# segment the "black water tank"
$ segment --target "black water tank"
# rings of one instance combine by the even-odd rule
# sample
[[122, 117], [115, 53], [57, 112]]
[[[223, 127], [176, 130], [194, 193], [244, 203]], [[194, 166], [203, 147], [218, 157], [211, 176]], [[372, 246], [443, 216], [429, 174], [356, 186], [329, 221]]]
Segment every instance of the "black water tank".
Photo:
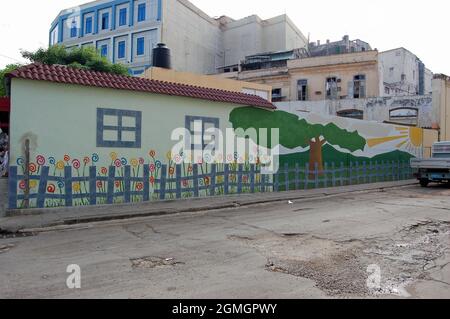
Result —
[[169, 69], [171, 69], [171, 57], [170, 50], [165, 44], [161, 43], [159, 43], [153, 50], [153, 66], [155, 67], [159, 67]]

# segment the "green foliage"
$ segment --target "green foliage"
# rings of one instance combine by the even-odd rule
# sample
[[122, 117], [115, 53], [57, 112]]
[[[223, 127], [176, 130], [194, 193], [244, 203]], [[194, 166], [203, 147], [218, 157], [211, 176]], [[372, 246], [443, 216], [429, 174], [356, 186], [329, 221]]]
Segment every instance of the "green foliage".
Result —
[[128, 69], [123, 65], [110, 63], [107, 58], [101, 56], [95, 48], [91, 47], [86, 47], [67, 49], [63, 46], [52, 46], [47, 49], [41, 48], [34, 52], [24, 51], [22, 52], [22, 56], [34, 63], [40, 63], [52, 65], [54, 64], [67, 65], [73, 67], [95, 71], [106, 72], [121, 75], [128, 75]]
[[324, 137], [326, 141], [332, 145], [336, 145], [351, 151], [364, 150], [367, 141], [359, 135], [357, 131], [352, 132], [339, 128], [333, 123], [325, 125], [317, 124], [311, 124], [295, 115], [281, 111], [268, 111], [256, 108], [248, 107], [244, 108], [237, 108], [232, 111], [230, 115], [230, 121], [235, 129], [240, 128], [247, 130], [251, 128], [258, 130], [266, 127], [269, 131], [273, 128], [280, 128], [280, 144], [290, 149], [309, 146], [311, 139], [318, 137]]
[[0, 70], [0, 98], [1, 96], [5, 96], [7, 95], [6, 88], [5, 75], [15, 70], [21, 66], [20, 64], [8, 64], [4, 69]]

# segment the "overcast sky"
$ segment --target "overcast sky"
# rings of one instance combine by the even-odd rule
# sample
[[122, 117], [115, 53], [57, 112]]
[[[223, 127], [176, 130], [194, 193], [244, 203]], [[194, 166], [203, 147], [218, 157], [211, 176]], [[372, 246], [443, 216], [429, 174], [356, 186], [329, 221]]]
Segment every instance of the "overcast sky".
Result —
[[[280, 14], [287, 13], [304, 34], [313, 41], [339, 40], [347, 33], [352, 40], [358, 38], [370, 43], [372, 47], [382, 51], [404, 46], [415, 54], [435, 73], [445, 73], [450, 75], [450, 40], [448, 42], [450, 2], [443, 0], [316, 0], [309, 1], [293, 0], [278, 0], [274, 1], [258, 0], [192, 0], [193, 3], [212, 16], [227, 15], [236, 19], [255, 14], [265, 19]], [[82, 4], [87, 1], [79, 0], [17, 0], [15, 1], [2, 1], [0, 12], [0, 67], [22, 60], [20, 54], [20, 49], [34, 50], [48, 45], [48, 31], [50, 24], [61, 9]]]

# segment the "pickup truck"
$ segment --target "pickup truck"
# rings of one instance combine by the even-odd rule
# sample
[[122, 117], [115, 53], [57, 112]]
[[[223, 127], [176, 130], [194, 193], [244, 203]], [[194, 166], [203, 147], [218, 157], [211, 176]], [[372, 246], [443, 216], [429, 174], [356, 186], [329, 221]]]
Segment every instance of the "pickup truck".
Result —
[[427, 187], [430, 182], [445, 183], [450, 183], [450, 141], [445, 142], [438, 142], [433, 145], [432, 150], [432, 158], [428, 159], [411, 159], [411, 167], [414, 172], [414, 176], [419, 180], [422, 187]]

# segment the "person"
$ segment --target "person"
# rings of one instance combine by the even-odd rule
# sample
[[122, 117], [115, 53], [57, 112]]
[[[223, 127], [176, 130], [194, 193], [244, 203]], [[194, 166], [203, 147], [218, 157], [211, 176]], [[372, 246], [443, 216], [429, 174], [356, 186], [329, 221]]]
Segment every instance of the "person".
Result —
[[8, 146], [7, 144], [1, 149], [0, 154], [0, 162], [1, 160], [0, 167], [0, 177], [6, 177], [8, 176], [9, 162], [9, 153]]

